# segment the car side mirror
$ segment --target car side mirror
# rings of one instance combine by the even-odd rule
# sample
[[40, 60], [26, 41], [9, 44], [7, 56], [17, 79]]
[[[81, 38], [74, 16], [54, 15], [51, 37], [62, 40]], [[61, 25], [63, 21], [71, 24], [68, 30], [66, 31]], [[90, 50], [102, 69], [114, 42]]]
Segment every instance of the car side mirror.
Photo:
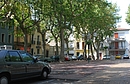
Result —
[[33, 57], [35, 63], [39, 61], [38, 60], [37, 57]]

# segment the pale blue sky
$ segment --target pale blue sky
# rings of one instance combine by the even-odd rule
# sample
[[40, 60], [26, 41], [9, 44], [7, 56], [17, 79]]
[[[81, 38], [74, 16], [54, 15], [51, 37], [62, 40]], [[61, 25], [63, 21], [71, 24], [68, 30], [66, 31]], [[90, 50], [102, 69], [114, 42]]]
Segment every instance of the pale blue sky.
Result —
[[121, 22], [116, 25], [120, 25], [122, 29], [123, 28], [130, 28], [130, 25], [127, 24], [125, 20], [126, 16], [126, 13], [128, 9], [129, 3], [130, 5], [130, 0], [108, 0], [108, 1], [113, 3], [117, 3], [117, 5], [120, 9], [120, 13], [119, 11], [120, 16], [122, 16]]

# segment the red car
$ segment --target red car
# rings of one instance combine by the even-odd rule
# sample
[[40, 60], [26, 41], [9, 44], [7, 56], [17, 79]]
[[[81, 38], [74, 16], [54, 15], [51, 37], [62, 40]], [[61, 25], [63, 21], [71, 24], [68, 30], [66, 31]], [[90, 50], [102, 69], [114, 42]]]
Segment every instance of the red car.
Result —
[[65, 61], [70, 61], [70, 57], [68, 56], [63, 57], [65, 58]]

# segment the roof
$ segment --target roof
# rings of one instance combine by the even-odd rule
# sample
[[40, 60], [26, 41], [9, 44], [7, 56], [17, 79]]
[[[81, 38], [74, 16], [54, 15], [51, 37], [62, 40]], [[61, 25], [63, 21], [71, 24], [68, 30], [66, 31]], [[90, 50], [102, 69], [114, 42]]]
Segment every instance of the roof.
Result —
[[130, 30], [130, 28], [117, 28], [118, 31], [123, 31]]

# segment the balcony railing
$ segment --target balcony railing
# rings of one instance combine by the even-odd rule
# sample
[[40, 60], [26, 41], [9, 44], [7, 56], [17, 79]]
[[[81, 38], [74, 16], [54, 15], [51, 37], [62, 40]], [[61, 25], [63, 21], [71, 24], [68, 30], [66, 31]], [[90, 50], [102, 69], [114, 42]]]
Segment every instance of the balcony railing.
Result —
[[125, 46], [122, 46], [116, 47], [110, 46], [109, 49], [109, 51], [125, 51], [125, 49], [126, 51]]
[[110, 46], [109, 49], [125, 49], [127, 47], [123, 46], [120, 46], [116, 47]]
[[124, 38], [112, 38], [108, 40], [112, 42], [114, 41], [115, 42], [126, 41], [126, 39]]

